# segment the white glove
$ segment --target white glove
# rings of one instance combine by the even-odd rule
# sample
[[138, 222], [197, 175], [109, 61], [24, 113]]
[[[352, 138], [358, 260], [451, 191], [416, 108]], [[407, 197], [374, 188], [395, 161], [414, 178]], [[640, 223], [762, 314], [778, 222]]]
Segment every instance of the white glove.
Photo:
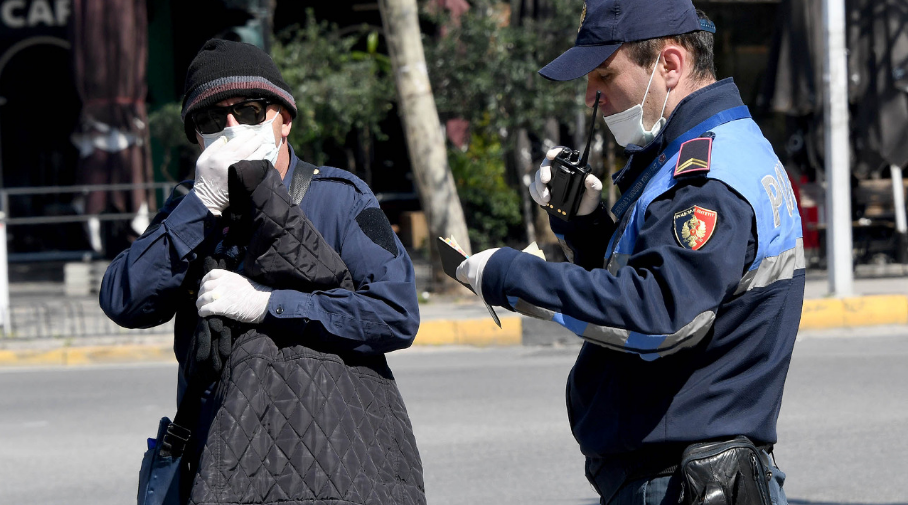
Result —
[[222, 316], [241, 322], [257, 324], [263, 320], [266, 313], [272, 289], [250, 280], [239, 274], [221, 269], [214, 269], [203, 277], [196, 305], [198, 309], [199, 316], [204, 317], [213, 315]]
[[241, 134], [229, 141], [223, 136], [219, 138], [202, 152], [196, 164], [196, 176], [193, 190], [209, 211], [216, 216], [220, 216], [222, 212], [229, 205], [228, 184], [228, 167], [241, 160], [248, 159], [255, 159], [251, 156], [262, 147], [261, 142], [252, 131]]
[[[530, 185], [530, 193], [533, 200], [538, 204], [545, 207], [551, 199], [551, 194], [548, 185], [551, 181], [551, 162], [565, 147], [556, 147], [547, 152], [546, 157], [540, 166], [536, 173], [533, 181]], [[578, 208], [577, 215], [581, 216], [590, 214], [597, 208], [601, 201], [601, 195], [603, 186], [601, 181], [593, 175], [589, 174], [584, 181], [585, 190]]]
[[482, 279], [483, 271], [489, 259], [500, 248], [493, 248], [471, 255], [459, 265], [456, 271], [456, 278], [460, 281], [468, 284], [472, 287], [474, 292], [482, 298]]

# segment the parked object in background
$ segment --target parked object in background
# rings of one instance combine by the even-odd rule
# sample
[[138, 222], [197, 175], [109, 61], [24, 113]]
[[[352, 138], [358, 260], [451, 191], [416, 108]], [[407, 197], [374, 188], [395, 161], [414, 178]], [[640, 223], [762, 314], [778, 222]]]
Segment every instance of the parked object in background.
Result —
[[[887, 263], [904, 263], [905, 247], [903, 235], [898, 230], [899, 212], [907, 212], [905, 205], [900, 209], [895, 208], [896, 196], [892, 179], [869, 179], [859, 181], [852, 189], [853, 220], [852, 224], [854, 260], [856, 264]], [[825, 253], [827, 224], [825, 218], [826, 212], [825, 185], [814, 183], [806, 183], [799, 186], [802, 217], [809, 217], [804, 221], [805, 237], [815, 233], [818, 239], [817, 245], [819, 252], [815, 266], [825, 267]], [[902, 180], [903, 194], [908, 190], [908, 180]]]
[[416, 249], [421, 249], [429, 245], [426, 241], [429, 235], [425, 213], [421, 211], [409, 211], [400, 213], [399, 235], [404, 245], [409, 248]]

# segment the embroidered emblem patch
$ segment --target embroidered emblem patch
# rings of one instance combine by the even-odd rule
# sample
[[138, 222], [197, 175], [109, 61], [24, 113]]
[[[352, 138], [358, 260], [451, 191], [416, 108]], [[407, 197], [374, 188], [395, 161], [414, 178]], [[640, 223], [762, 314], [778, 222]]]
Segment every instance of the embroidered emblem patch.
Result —
[[699, 207], [695, 206], [674, 214], [674, 230], [676, 238], [683, 247], [693, 250], [698, 250], [710, 239], [715, 229], [718, 217], [717, 212]]
[[678, 159], [674, 173], [675, 178], [682, 175], [696, 174], [708, 172], [710, 167], [711, 157], [712, 138], [708, 137], [700, 137], [683, 143], [679, 152]]
[[580, 25], [578, 28], [578, 34], [581, 29], [587, 13], [587, 6], [585, 1], [584, 4], [583, 9], [581, 15]]

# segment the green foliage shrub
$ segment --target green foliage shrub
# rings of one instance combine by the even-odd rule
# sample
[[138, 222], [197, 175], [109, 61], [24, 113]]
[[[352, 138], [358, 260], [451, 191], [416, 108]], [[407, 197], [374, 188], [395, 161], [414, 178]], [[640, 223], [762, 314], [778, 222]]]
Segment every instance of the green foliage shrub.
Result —
[[443, 118], [459, 117], [469, 121], [472, 129], [484, 129], [483, 135], [498, 135], [501, 139], [506, 153], [513, 149], [516, 129], [523, 128], [540, 136], [546, 120], [552, 117], [572, 126], [575, 113], [583, 107], [584, 79], [562, 83], [551, 82], [537, 74], [538, 70], [573, 45], [579, 25], [582, 3], [574, 0], [550, 0], [550, 13], [542, 19], [522, 19], [518, 25], [517, 20], [510, 16], [509, 4], [491, 0], [473, 0], [469, 10], [461, 16], [457, 25], [453, 24], [446, 13], [428, 16], [435, 22], [448, 27], [448, 35], [426, 41], [426, 58], [439, 112]]
[[190, 143], [186, 138], [181, 117], [181, 102], [169, 102], [148, 114], [149, 136], [154, 148], [159, 149], [160, 158], [155, 169], [155, 176], [156, 180], [179, 182], [190, 176], [190, 168], [199, 153], [197, 146]]
[[[323, 148], [330, 142], [343, 146], [350, 132], [356, 130], [368, 137], [373, 134], [379, 140], [385, 139], [378, 125], [387, 115], [396, 99], [389, 57], [378, 52], [379, 34], [369, 27], [340, 30], [334, 25], [316, 20], [309, 9], [305, 26], [291, 27], [277, 35], [271, 51], [271, 55], [291, 89], [298, 108], [298, 114], [288, 140], [302, 158], [316, 164], [322, 164], [328, 159]], [[354, 49], [365, 38], [365, 51]]]
[[502, 146], [496, 137], [489, 138], [473, 133], [469, 148], [465, 151], [454, 148], [448, 150], [448, 159], [456, 184], [468, 227], [472, 250], [477, 251], [507, 244], [509, 238], [522, 235], [521, 227], [520, 196], [505, 183], [505, 167]]
[[527, 18], [519, 20], [512, 16], [508, 3], [492, 0], [472, 0], [470, 9], [461, 16], [458, 23], [453, 23], [446, 12], [426, 15], [434, 23], [446, 27], [446, 36], [426, 38], [427, 64], [437, 106], [442, 119], [461, 118], [470, 123], [471, 141], [466, 153], [451, 148], [449, 158], [464, 209], [474, 251], [506, 244], [516, 245], [525, 238], [521, 208], [523, 184], [512, 182], [520, 180], [520, 174], [506, 174], [507, 159], [516, 161], [517, 130], [526, 129], [531, 138], [544, 138], [543, 130], [547, 120], [552, 117], [573, 128], [576, 113], [583, 108], [584, 79], [563, 83], [551, 82], [540, 76], [537, 71], [572, 45], [579, 25], [582, 3], [575, 0], [550, 0], [550, 11], [537, 19]]

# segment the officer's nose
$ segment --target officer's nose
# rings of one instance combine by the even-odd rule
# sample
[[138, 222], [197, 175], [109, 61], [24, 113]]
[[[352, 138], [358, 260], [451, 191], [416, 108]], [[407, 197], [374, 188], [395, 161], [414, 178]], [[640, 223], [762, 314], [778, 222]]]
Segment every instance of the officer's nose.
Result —
[[228, 114], [227, 117], [227, 121], [226, 125], [227, 127], [231, 127], [236, 126], [240, 124], [234, 117], [233, 114]]
[[[602, 90], [597, 86], [597, 82], [593, 77], [588, 77], [588, 81], [585, 96], [585, 102], [586, 106], [592, 108], [596, 99], [596, 92]], [[602, 109], [605, 102], [606, 101], [604, 93], [600, 98], [600, 109]]]

